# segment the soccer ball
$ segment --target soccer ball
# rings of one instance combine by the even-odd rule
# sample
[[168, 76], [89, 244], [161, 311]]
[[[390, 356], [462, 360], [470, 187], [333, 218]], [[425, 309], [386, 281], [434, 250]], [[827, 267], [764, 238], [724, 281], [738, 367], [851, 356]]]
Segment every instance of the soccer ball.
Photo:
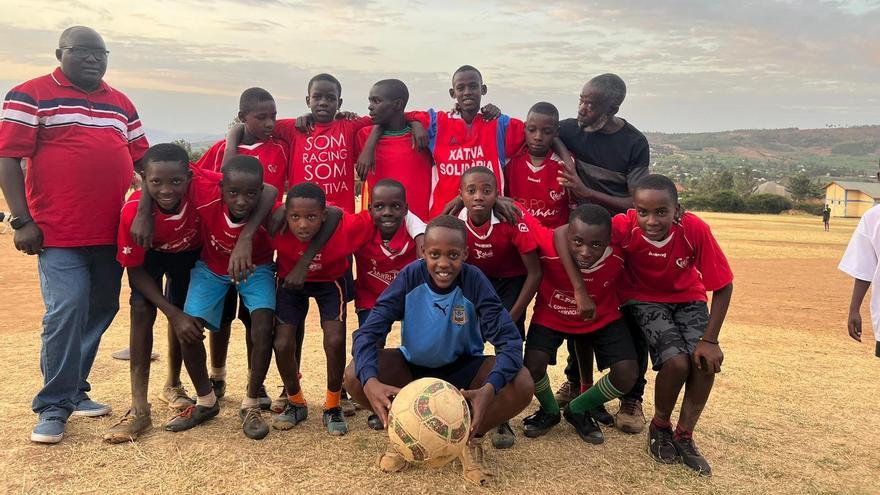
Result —
[[421, 378], [410, 383], [401, 389], [392, 403], [388, 419], [388, 432], [391, 443], [408, 462], [433, 467], [440, 467], [458, 457], [467, 442], [471, 423], [471, 417], [468, 405], [460, 391], [448, 382], [435, 378]]

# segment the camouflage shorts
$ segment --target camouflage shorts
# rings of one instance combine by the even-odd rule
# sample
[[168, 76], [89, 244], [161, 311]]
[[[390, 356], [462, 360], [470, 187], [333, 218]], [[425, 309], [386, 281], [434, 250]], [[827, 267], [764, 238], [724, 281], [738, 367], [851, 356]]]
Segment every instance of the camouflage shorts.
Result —
[[691, 354], [705, 331], [709, 318], [707, 303], [702, 301], [682, 303], [646, 303], [640, 302], [629, 305], [631, 313], [645, 336], [646, 340], [650, 347], [650, 352], [654, 370], [659, 371], [665, 361], [680, 354]]

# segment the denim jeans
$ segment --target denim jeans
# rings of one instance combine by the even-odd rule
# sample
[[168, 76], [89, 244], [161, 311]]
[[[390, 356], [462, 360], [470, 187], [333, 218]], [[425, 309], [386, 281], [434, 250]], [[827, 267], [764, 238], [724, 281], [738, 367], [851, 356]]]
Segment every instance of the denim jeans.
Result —
[[116, 246], [93, 246], [69, 248], [47, 248], [37, 257], [41, 290], [46, 310], [43, 320], [40, 363], [44, 384], [32, 401], [32, 410], [42, 416], [69, 417], [78, 402], [85, 398], [90, 386], [87, 380], [103, 333], [110, 325], [118, 310], [122, 269], [115, 258]]

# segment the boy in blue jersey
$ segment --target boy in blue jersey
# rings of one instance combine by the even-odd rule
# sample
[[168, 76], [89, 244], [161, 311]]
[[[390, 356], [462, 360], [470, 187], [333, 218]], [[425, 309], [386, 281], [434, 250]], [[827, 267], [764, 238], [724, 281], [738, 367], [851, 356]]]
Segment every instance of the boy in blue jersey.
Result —
[[[352, 349], [354, 360], [346, 370], [345, 387], [357, 401], [373, 410], [387, 427], [387, 418], [392, 399], [402, 387], [415, 379], [426, 377], [441, 378], [460, 388], [472, 409], [471, 438], [460, 456], [466, 481], [486, 486], [492, 473], [482, 465], [483, 453], [481, 442], [484, 434], [515, 416], [529, 404], [534, 387], [528, 371], [522, 367], [522, 337], [486, 277], [474, 266], [463, 264], [467, 257], [467, 231], [463, 221], [445, 214], [429, 222], [425, 233], [423, 249], [424, 259], [408, 264], [378, 299], [367, 320], [355, 335]], [[404, 469], [407, 462], [390, 446], [379, 460], [382, 471], [395, 472]], [[401, 347], [397, 349], [377, 349], [377, 342], [384, 341], [394, 321], [402, 321]], [[483, 356], [484, 341], [490, 342], [495, 348], [496, 356]]]

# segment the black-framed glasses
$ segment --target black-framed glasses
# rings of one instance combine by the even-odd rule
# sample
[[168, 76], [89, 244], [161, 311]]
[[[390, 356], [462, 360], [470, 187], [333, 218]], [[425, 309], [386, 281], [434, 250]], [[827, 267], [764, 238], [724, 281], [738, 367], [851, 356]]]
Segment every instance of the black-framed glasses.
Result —
[[60, 49], [67, 50], [74, 57], [78, 59], [86, 59], [90, 55], [94, 57], [97, 60], [101, 61], [106, 60], [110, 52], [108, 50], [99, 48], [90, 48], [74, 46], [61, 46]]

